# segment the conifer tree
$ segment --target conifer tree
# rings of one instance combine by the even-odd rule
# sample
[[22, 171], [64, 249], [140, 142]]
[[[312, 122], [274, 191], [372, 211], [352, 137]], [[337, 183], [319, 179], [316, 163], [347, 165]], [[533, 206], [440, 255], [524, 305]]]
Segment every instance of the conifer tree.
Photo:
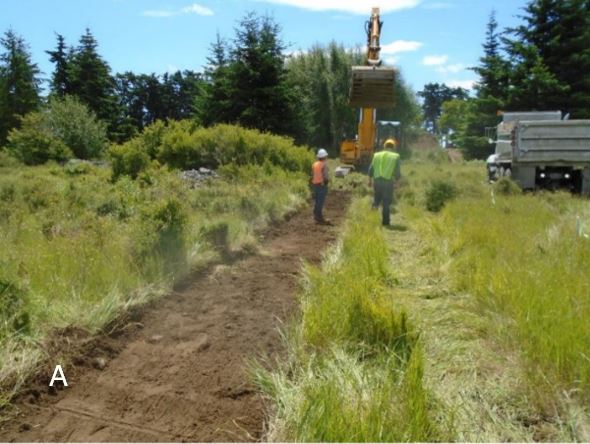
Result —
[[498, 32], [498, 24], [496, 20], [496, 12], [493, 10], [490, 15], [487, 26], [486, 39], [483, 45], [484, 54], [479, 60], [481, 65], [471, 69], [479, 75], [479, 80], [475, 86], [478, 97], [482, 98], [489, 97], [493, 97], [502, 101], [506, 101], [508, 90], [508, 63], [502, 56], [500, 52], [501, 48], [500, 34]]
[[0, 146], [4, 145], [9, 130], [18, 126], [20, 117], [38, 108], [40, 101], [39, 97], [40, 83], [38, 76], [40, 72], [36, 64], [31, 61], [31, 56], [27, 45], [22, 38], [9, 29], [0, 40], [0, 44], [4, 51], [0, 56]]
[[117, 118], [118, 111], [114, 94], [114, 80], [110, 74], [110, 67], [97, 52], [98, 43], [88, 28], [87, 28], [85, 34], [80, 38], [79, 45], [74, 51], [68, 66], [67, 73], [72, 94], [76, 96], [96, 114], [98, 118], [107, 121], [112, 131]]
[[53, 51], [45, 51], [50, 56], [50, 60], [55, 66], [50, 83], [51, 94], [58, 97], [62, 97], [70, 92], [70, 85], [68, 71], [69, 55], [67, 51], [67, 47], [63, 36], [59, 34], [56, 34], [57, 40], [57, 48]]

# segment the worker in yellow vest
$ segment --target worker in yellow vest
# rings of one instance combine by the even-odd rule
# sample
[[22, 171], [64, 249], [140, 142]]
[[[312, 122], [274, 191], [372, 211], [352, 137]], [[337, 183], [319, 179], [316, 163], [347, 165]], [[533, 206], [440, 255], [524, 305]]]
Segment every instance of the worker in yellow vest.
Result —
[[323, 214], [323, 208], [327, 194], [329, 179], [329, 173], [327, 161], [328, 155], [327, 151], [324, 149], [320, 149], [317, 154], [317, 161], [313, 163], [310, 180], [313, 192], [315, 204], [314, 207], [314, 218], [317, 224], [329, 224], [329, 221], [325, 220]]
[[400, 155], [394, 151], [397, 145], [395, 139], [387, 139], [384, 144], [384, 150], [374, 154], [369, 171], [369, 186], [374, 185], [374, 197], [373, 208], [376, 209], [382, 205], [382, 223], [385, 227], [390, 225], [390, 206], [393, 202], [394, 198], [394, 181], [398, 181], [401, 177], [400, 166]]

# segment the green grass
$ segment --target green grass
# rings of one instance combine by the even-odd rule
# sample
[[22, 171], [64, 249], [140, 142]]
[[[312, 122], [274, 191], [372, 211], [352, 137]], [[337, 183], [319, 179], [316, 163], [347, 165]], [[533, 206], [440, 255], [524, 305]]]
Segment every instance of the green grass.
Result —
[[44, 339], [55, 329], [75, 326], [96, 332], [128, 308], [167, 293], [176, 280], [212, 261], [225, 259], [236, 252], [256, 248], [258, 230], [300, 206], [308, 194], [305, 175], [298, 173], [289, 173], [272, 166], [226, 166], [220, 170], [223, 178], [193, 189], [174, 172], [163, 168], [150, 168], [134, 180], [124, 177], [113, 184], [110, 169], [86, 165], [74, 168], [67, 166], [21, 167], [12, 165], [0, 168], [0, 390], [0, 404], [8, 401], [41, 359]]
[[436, 226], [442, 238], [448, 241], [448, 252], [454, 260], [450, 270], [454, 278], [455, 288], [472, 292], [478, 299], [482, 311], [489, 311], [503, 315], [505, 321], [500, 323], [508, 341], [521, 348], [526, 359], [531, 389], [538, 393], [542, 402], [546, 391], [572, 390], [586, 402], [590, 401], [590, 393], [586, 390], [590, 383], [590, 321], [590, 242], [578, 236], [575, 229], [576, 217], [589, 218], [590, 211], [587, 203], [563, 194], [546, 196], [496, 196], [494, 205], [490, 199], [470, 200], [450, 204]]
[[[468, 424], [462, 436], [469, 440], [587, 440], [589, 419], [590, 351], [590, 241], [579, 234], [590, 224], [590, 205], [587, 200], [564, 193], [520, 193], [507, 183], [500, 183], [493, 187], [486, 183], [484, 163], [472, 162], [454, 165], [407, 164], [405, 170], [406, 186], [401, 191], [400, 215], [409, 231], [395, 237], [401, 239], [411, 236], [420, 240], [420, 249], [413, 243], [407, 247], [415, 253], [402, 255], [410, 264], [406, 274], [397, 277], [408, 292], [402, 299], [411, 319], [418, 325], [433, 325], [431, 333], [424, 336], [428, 374], [460, 375], [456, 388], [481, 398], [477, 403], [457, 397], [444, 388], [435, 391], [451, 404], [471, 406], [471, 414], [483, 425], [480, 429], [464, 412], [458, 415], [458, 423]], [[447, 203], [438, 215], [426, 212], [428, 191], [434, 180], [449, 181], [458, 191], [458, 195]], [[403, 283], [417, 278], [423, 280], [414, 284]], [[478, 382], [470, 376], [473, 372], [481, 378]], [[427, 382], [436, 382], [436, 378], [427, 377]], [[451, 358], [460, 365], [449, 365]], [[447, 384], [454, 387], [452, 377]]]
[[289, 357], [271, 372], [255, 366], [254, 376], [260, 387], [273, 400], [274, 412], [269, 432], [269, 439], [291, 441], [380, 441], [425, 441], [448, 440], [452, 436], [448, 422], [439, 422], [439, 405], [423, 386], [423, 357], [417, 333], [405, 314], [397, 305], [395, 295], [388, 286], [395, 280], [389, 268], [389, 257], [377, 213], [370, 211], [367, 199], [359, 199], [353, 203], [341, 240], [326, 257], [321, 268], [306, 266], [301, 302], [302, 313], [300, 321], [287, 332], [286, 341]]

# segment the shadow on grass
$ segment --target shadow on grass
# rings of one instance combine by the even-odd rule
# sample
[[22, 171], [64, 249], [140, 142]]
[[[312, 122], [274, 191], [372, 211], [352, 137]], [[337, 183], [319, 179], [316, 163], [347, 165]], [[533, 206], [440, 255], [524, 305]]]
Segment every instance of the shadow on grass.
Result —
[[392, 225], [383, 226], [384, 229], [391, 231], [403, 232], [408, 231], [408, 227], [406, 225], [398, 224], [390, 224]]

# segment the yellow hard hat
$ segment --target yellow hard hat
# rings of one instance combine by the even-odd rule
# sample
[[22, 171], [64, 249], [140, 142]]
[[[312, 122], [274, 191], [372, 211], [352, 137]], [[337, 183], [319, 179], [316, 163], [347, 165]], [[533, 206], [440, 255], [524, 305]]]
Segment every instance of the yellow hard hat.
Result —
[[387, 139], [384, 143], [384, 148], [395, 148], [396, 146], [396, 142], [395, 140], [390, 138], [391, 139]]

